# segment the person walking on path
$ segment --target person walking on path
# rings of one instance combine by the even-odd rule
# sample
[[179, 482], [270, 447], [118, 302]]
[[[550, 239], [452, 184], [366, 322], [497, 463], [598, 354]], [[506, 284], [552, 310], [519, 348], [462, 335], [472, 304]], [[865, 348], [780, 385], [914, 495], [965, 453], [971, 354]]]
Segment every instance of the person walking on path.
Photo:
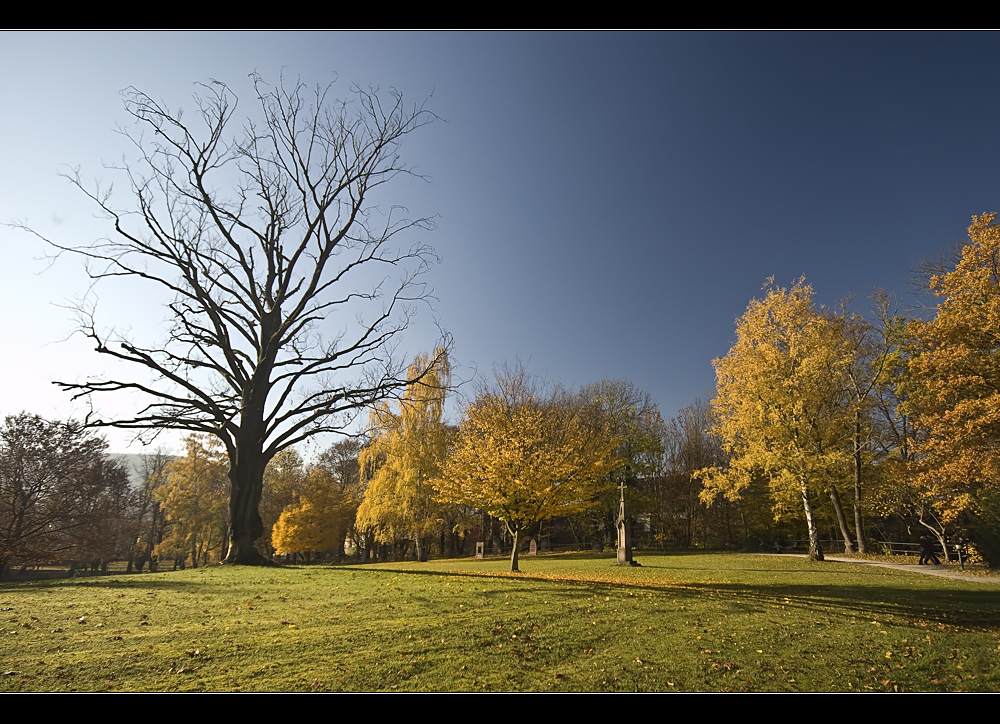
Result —
[[940, 561], [936, 556], [933, 549], [933, 542], [929, 535], [924, 534], [920, 539], [920, 557], [917, 565], [931, 564], [940, 565]]

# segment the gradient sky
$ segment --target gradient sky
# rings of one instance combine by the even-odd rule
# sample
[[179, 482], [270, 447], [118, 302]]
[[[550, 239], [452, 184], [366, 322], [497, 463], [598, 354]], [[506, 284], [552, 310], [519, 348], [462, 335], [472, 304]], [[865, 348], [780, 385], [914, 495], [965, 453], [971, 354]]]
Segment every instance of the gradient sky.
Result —
[[[436, 216], [437, 230], [424, 237], [443, 259], [427, 276], [437, 299], [403, 341], [399, 353], [409, 358], [435, 344], [435, 321], [454, 336], [459, 378], [490, 374], [494, 363], [521, 358], [536, 373], [572, 388], [607, 378], [627, 378], [653, 395], [665, 417], [714, 390], [713, 358], [725, 355], [735, 338], [735, 321], [769, 276], [785, 287], [804, 274], [824, 305], [853, 293], [858, 309], [877, 285], [914, 303], [910, 282], [916, 265], [964, 240], [971, 215], [1000, 210], [1000, 176], [995, 158], [1000, 116], [1000, 34], [989, 33], [331, 33], [1, 33], [0, 42], [4, 111], [0, 116], [0, 221], [22, 221], [57, 240], [79, 244], [108, 232], [84, 197], [58, 174], [77, 166], [85, 185], [117, 179], [103, 164], [118, 163], [129, 148], [115, 126], [127, 123], [119, 91], [133, 85], [172, 107], [191, 108], [197, 81], [225, 80], [251, 113], [250, 71], [274, 82], [283, 74], [312, 85], [338, 79], [333, 93], [347, 97], [351, 83], [397, 88], [409, 101], [423, 101], [443, 120], [408, 138], [402, 154], [431, 183], [402, 179], [390, 197], [416, 216]], [[84, 413], [50, 382], [115, 372], [74, 330], [73, 313], [64, 307], [89, 286], [80, 261], [64, 258], [49, 266], [44, 243], [20, 231], [1, 226], [0, 302], [5, 313], [0, 413], [32, 412], [55, 419]], [[128, 309], [154, 332], [166, 317], [162, 305], [140, 286], [98, 288], [98, 319], [117, 323], [117, 311]], [[127, 415], [135, 400], [95, 400], [103, 412]], [[110, 431], [113, 450], [124, 451], [130, 436]]]

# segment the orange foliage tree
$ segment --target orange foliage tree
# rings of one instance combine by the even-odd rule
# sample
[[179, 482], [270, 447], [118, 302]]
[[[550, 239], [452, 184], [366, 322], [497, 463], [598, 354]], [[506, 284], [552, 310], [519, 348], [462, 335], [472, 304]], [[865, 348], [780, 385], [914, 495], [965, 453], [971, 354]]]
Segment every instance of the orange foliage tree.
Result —
[[[823, 488], [835, 491], [832, 483], [849, 465], [845, 446], [853, 431], [854, 409], [846, 389], [845, 373], [852, 360], [852, 345], [844, 329], [843, 318], [815, 307], [812, 288], [802, 278], [789, 289], [773, 287], [773, 279], [768, 280], [766, 296], [761, 300], [752, 300], [737, 326], [737, 341], [726, 356], [714, 361], [717, 377], [717, 395], [713, 403], [715, 431], [731, 461], [726, 469], [708, 468], [697, 473], [706, 485], [701, 498], [710, 504], [719, 494], [736, 501], [758, 475], [768, 477], [777, 514], [790, 511], [796, 498], [801, 502], [808, 530], [810, 558], [824, 559], [814, 507], [815, 492]], [[837, 511], [846, 537], [846, 526], [841, 511]], [[839, 496], [830, 495], [839, 509]]]
[[970, 241], [953, 271], [931, 276], [930, 289], [941, 299], [935, 317], [929, 321], [914, 320], [910, 325], [913, 339], [907, 407], [917, 431], [913, 446], [915, 476], [911, 479], [923, 501], [934, 508], [943, 522], [952, 522], [964, 511], [982, 512], [979, 508], [997, 492], [1000, 475], [1000, 294], [1000, 231], [994, 213], [975, 217], [968, 229]]
[[344, 532], [349, 525], [357, 504], [350, 506], [348, 499], [351, 493], [340, 490], [336, 480], [326, 471], [316, 468], [307, 478], [303, 489], [294, 503], [284, 509], [273, 528], [271, 536], [276, 553], [283, 554], [314, 551], [319, 552], [333, 549], [344, 544]]

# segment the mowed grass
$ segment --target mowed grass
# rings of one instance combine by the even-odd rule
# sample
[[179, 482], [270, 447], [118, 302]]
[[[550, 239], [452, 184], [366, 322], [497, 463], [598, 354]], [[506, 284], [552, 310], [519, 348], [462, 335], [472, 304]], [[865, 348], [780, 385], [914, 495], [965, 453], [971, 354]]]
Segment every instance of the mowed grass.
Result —
[[459, 560], [332, 567], [228, 568], [216, 566], [185, 571], [0, 585], [0, 691], [1000, 691], [1000, 585], [957, 581], [850, 563], [813, 563], [801, 558], [745, 555], [666, 554], [640, 556], [641, 568], [615, 568], [609, 556], [565, 555], [521, 559], [522, 574], [508, 574], [506, 560]]

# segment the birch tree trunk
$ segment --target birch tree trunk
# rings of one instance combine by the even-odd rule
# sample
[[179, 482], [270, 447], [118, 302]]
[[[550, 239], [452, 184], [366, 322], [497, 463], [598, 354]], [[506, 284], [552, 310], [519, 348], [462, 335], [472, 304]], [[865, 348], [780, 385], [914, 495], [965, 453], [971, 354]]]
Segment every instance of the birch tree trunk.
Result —
[[824, 557], [822, 547], [820, 541], [810, 497], [808, 487], [804, 476], [800, 476], [801, 492], [808, 529], [809, 535], [809, 558], [818, 561], [823, 561]]
[[859, 553], [868, 553], [861, 505], [862, 454], [860, 413], [856, 411], [855, 418], [854, 445], [854, 481], [855, 495], [854, 506], [855, 528]]

